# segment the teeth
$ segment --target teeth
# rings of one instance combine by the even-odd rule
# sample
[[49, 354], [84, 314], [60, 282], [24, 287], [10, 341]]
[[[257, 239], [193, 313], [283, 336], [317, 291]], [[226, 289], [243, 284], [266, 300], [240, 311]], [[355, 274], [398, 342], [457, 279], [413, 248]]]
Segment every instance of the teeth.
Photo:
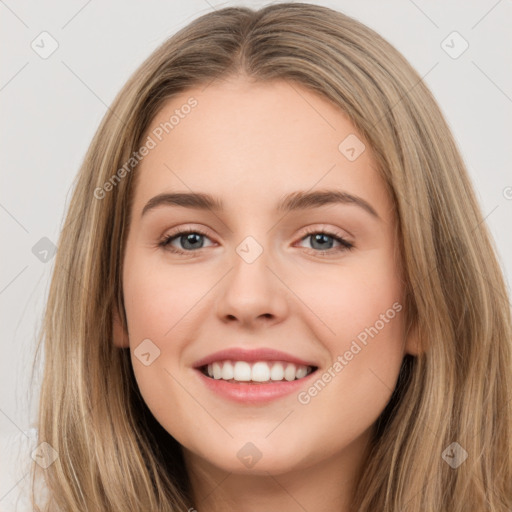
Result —
[[222, 368], [220, 364], [216, 362], [212, 364], [213, 368], [213, 377], [216, 379], [220, 379], [222, 376]]
[[306, 376], [308, 372], [308, 370], [306, 367], [302, 366], [301, 366], [297, 368], [296, 375], [297, 380]]
[[257, 362], [252, 366], [251, 380], [258, 382], [266, 382], [270, 380], [270, 369], [268, 364], [264, 362]]
[[294, 364], [290, 363], [289, 363], [286, 367], [284, 371], [284, 378], [288, 381], [290, 381], [295, 380], [296, 369]]
[[238, 381], [251, 381], [251, 367], [249, 363], [244, 361], [237, 361], [234, 366], [234, 374], [233, 378]]
[[272, 362], [262, 361], [251, 363], [244, 361], [218, 361], [207, 366], [207, 374], [214, 379], [231, 380], [242, 382], [258, 382], [281, 381], [283, 380], [290, 381], [303, 378], [310, 373], [313, 369], [309, 367], [292, 363], [276, 361]]
[[222, 370], [222, 379], [225, 380], [230, 380], [234, 378], [234, 368], [231, 362], [229, 361], [225, 361]]
[[272, 365], [272, 367], [270, 373], [270, 377], [272, 381], [279, 381], [283, 380], [284, 376], [284, 372], [283, 365], [279, 363]]

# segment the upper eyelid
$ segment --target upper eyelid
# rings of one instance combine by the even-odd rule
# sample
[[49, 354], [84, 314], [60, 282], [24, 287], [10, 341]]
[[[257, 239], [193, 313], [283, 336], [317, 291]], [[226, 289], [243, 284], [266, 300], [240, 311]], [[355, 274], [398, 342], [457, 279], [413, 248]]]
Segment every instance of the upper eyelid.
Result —
[[[180, 226], [170, 229], [168, 235], [172, 236], [177, 235], [181, 233], [196, 232], [209, 236], [210, 229], [197, 225], [191, 224], [184, 227]], [[330, 234], [336, 234], [340, 231], [344, 231], [350, 237], [351, 235], [345, 230], [340, 228], [336, 228], [326, 227], [325, 224], [320, 223], [315, 226], [310, 226], [306, 227], [303, 236], [308, 234], [320, 232], [327, 232]], [[336, 236], [341, 236], [345, 238], [345, 235], [340, 234]]]

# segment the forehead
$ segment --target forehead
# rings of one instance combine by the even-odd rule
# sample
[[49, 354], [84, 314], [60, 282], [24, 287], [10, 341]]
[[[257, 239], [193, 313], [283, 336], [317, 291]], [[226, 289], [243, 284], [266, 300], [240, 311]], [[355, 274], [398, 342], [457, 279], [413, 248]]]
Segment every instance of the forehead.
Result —
[[382, 184], [369, 147], [342, 110], [327, 99], [298, 84], [282, 80], [253, 83], [241, 76], [186, 90], [167, 101], [152, 121], [142, 140], [152, 140], [152, 148], [139, 165], [134, 205], [142, 210], [140, 202], [165, 191], [201, 191], [225, 198], [225, 204], [234, 204], [239, 208], [257, 200], [272, 200], [295, 190], [307, 190], [315, 188], [341, 188], [361, 196], [372, 197], [373, 201], [386, 201]]

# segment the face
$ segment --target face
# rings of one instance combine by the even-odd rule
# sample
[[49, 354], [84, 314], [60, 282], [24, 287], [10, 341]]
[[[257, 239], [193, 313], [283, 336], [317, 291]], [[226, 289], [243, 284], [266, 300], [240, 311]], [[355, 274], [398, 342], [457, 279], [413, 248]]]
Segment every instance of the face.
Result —
[[[302, 87], [281, 81], [253, 85], [242, 77], [184, 91], [168, 102], [153, 121], [144, 139], [149, 151], [139, 166], [123, 268], [123, 289], [128, 328], [125, 338], [116, 337], [115, 344], [130, 347], [135, 376], [144, 400], [159, 423], [182, 444], [188, 457], [234, 473], [283, 473], [342, 458], [368, 440], [369, 431], [391, 397], [405, 352], [413, 353], [411, 342], [404, 339], [404, 311], [393, 206], [373, 161], [371, 150], [338, 107]], [[209, 195], [210, 202], [193, 197], [189, 194]]]

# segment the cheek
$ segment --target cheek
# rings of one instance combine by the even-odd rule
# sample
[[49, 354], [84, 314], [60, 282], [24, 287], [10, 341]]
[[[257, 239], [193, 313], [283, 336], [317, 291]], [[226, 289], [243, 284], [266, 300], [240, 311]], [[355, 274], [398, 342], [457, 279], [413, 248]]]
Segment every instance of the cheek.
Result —
[[148, 338], [162, 341], [175, 334], [176, 329], [187, 323], [187, 314], [208, 290], [208, 280], [204, 281], [198, 280], [190, 272], [186, 272], [176, 266], [174, 268], [169, 265], [151, 262], [151, 258], [144, 258], [133, 255], [126, 263], [123, 287], [130, 339], [134, 343], [140, 339]]
[[[313, 324], [318, 325], [318, 338], [327, 342], [332, 349], [337, 352], [344, 349], [345, 344], [379, 321], [382, 315], [389, 311], [388, 317], [394, 318], [403, 316], [397, 314], [395, 303], [402, 304], [402, 289], [397, 268], [387, 251], [376, 251], [372, 254], [364, 257], [358, 257], [342, 266], [328, 268], [313, 278], [307, 275], [294, 283], [294, 290], [317, 319]], [[393, 330], [398, 335], [401, 322], [386, 322], [386, 332]], [[380, 321], [377, 327], [382, 327]]]
[[[189, 339], [189, 322], [193, 317], [191, 309], [198, 300], [198, 291], [187, 282], [187, 276], [178, 269], [160, 265], [150, 264], [149, 259], [138, 255], [135, 250], [126, 260], [123, 286], [125, 306], [128, 325], [130, 348], [133, 370], [139, 389], [146, 404], [152, 413], [164, 426], [169, 432], [173, 432], [181, 425], [181, 419], [188, 409], [194, 409], [194, 404], [180, 385], [180, 354]], [[169, 415], [169, 404], [173, 404], [173, 414]], [[150, 353], [149, 357], [144, 361], [143, 353]]]
[[355, 265], [332, 272], [329, 278], [318, 279], [315, 288], [305, 283], [299, 292], [311, 310], [321, 320], [310, 323], [317, 326], [315, 334], [328, 350], [332, 363], [338, 362], [325, 377], [326, 385], [324, 389], [321, 382], [317, 387], [322, 390], [317, 399], [316, 391], [312, 390], [311, 402], [315, 402], [319, 415], [331, 403], [344, 403], [348, 410], [357, 410], [362, 403], [369, 420], [378, 416], [388, 400], [395, 386], [404, 353], [404, 309], [402, 301], [402, 288], [397, 269], [388, 253], [374, 254], [372, 260], [362, 261]]
[[338, 316], [330, 321], [335, 334], [323, 335], [322, 340], [331, 357], [331, 364], [322, 370], [308, 388], [303, 389], [298, 397], [299, 409], [294, 419], [308, 426], [310, 433], [325, 432], [330, 441], [325, 447], [325, 457], [330, 451], [341, 449], [375, 423], [389, 401], [396, 384], [404, 354], [403, 343], [403, 308], [396, 294], [379, 292], [360, 287], [357, 292], [341, 296], [338, 292], [339, 302]]

